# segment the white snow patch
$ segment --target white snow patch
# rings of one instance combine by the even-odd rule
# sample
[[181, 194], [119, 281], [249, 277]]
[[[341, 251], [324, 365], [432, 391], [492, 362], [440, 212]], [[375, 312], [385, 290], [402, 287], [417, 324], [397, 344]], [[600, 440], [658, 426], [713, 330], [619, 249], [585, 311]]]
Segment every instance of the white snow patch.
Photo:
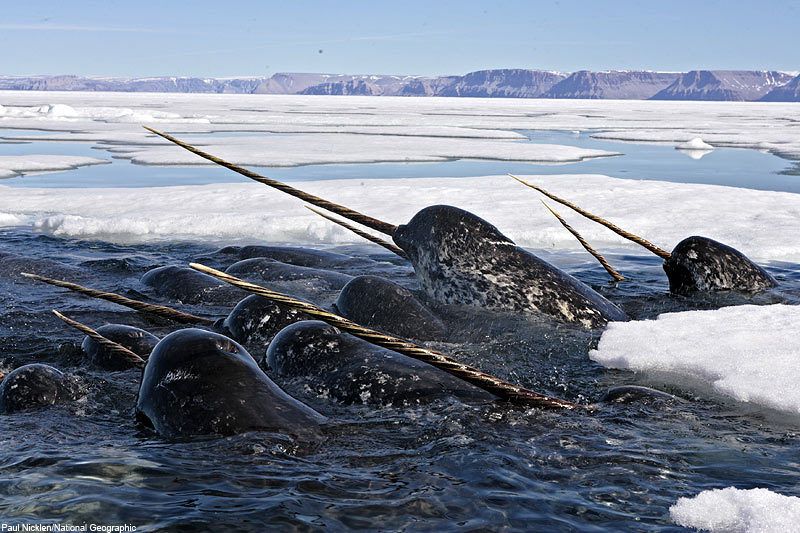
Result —
[[9, 155], [5, 156], [0, 156], [0, 178], [5, 177], [12, 177], [16, 175], [35, 172], [60, 171], [73, 169], [78, 167], [110, 163], [110, 161], [95, 158], [79, 156], [53, 155], [18, 155], [12, 156]]
[[[242, 178], [243, 183], [145, 188], [44, 189], [0, 187], [0, 212], [18, 215], [45, 232], [59, 236], [96, 238], [119, 242], [159, 240], [179, 240], [273, 242], [308, 244], [364, 243], [362, 239], [302, 208], [303, 203], [282, 193]], [[800, 262], [800, 195], [718, 186], [618, 179], [597, 175], [530, 176], [525, 178], [669, 250], [689, 235], [703, 235], [729, 244], [756, 260], [782, 260]], [[540, 195], [504, 175], [466, 178], [422, 178], [366, 180], [326, 180], [293, 182], [296, 187], [395, 224], [406, 223], [419, 209], [436, 204], [455, 205], [484, 217], [520, 245], [534, 249], [583, 250], [540, 203]], [[599, 250], [648, 253], [603, 227], [564, 210], [563, 216]]]
[[[247, 182], [240, 184], [121, 189], [68, 189], [0, 188], [0, 211], [27, 216], [43, 230], [57, 235], [105, 238], [114, 241], [169, 239], [212, 240], [237, 240], [309, 243], [359, 243], [363, 240], [303, 209], [300, 201], [261, 185]], [[753, 258], [800, 261], [799, 195], [706, 185], [626, 180], [590, 175], [529, 176], [532, 181], [669, 249], [691, 234], [701, 234], [734, 246]], [[492, 222], [520, 245], [533, 248], [579, 249], [579, 245], [538, 202], [539, 195], [505, 176], [469, 178], [431, 178], [362, 180], [325, 180], [294, 183], [299, 188], [393, 223], [405, 223], [421, 208], [440, 202], [465, 208]], [[570, 214], [564, 215], [597, 248], [643, 251], [597, 224]], [[651, 212], [646, 209], [654, 204], [670, 207]]]
[[800, 338], [795, 334], [800, 328], [800, 306], [778, 304], [765, 306], [737, 306], [708, 311], [692, 311], [662, 314], [655, 320], [610, 323], [600, 339], [597, 349], [590, 352], [589, 357], [604, 366], [655, 374], [676, 383], [707, 383], [717, 392], [735, 399], [794, 414], [800, 414], [800, 367], [797, 363], [800, 350]]
[[681, 526], [716, 533], [782, 533], [797, 530], [800, 520], [800, 498], [782, 495], [763, 488], [744, 490], [729, 487], [722, 489], [706, 490], [691, 498], [680, 498], [670, 509], [670, 516], [675, 523]]
[[699, 136], [688, 141], [681, 143], [676, 146], [676, 149], [683, 150], [687, 150], [696, 151], [694, 150], [709, 151], [714, 149], [713, 146], [703, 141]]

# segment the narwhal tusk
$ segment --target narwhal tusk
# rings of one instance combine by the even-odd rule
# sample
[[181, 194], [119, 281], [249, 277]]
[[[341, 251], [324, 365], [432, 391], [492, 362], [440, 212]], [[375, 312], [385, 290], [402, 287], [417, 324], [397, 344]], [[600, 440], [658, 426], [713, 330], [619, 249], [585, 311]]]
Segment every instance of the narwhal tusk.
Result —
[[331, 216], [322, 211], [309, 206], [304, 206], [308, 209], [318, 215], [328, 220], [349, 230], [359, 236], [374, 243], [379, 245], [393, 253], [404, 259], [408, 258], [405, 252], [397, 246], [380, 238], [365, 232], [354, 226], [348, 223]]
[[392, 236], [398, 227], [388, 223], [363, 214], [346, 207], [305, 192], [273, 179], [261, 175], [203, 151], [172, 136], [144, 125], [143, 128], [197, 155], [258, 182], [274, 188], [316, 206], [334, 213], [387, 235]]
[[22, 276], [63, 288], [88, 296], [104, 300], [139, 311], [156, 315], [182, 323], [210, 325], [215, 322], [209, 319], [197, 316], [177, 310], [165, 306], [153, 304], [131, 299], [124, 296], [109, 292], [93, 289], [69, 282], [50, 278], [30, 273], [21, 273]]
[[656, 255], [666, 260], [671, 257], [671, 253], [662, 249], [643, 238], [622, 229], [609, 221], [591, 213], [566, 200], [559, 197], [547, 191], [541, 187], [531, 183], [509, 173], [509, 176], [526, 186], [531, 188], [537, 191], [551, 199], [563, 205], [572, 209], [583, 216], [602, 225], [621, 236], [633, 242], [642, 246]]
[[624, 276], [622, 275], [610, 265], [604, 257], [596, 250], [581, 236], [579, 232], [569, 225], [563, 217], [546, 203], [542, 201], [543, 204], [557, 219], [578, 241], [584, 248], [588, 252], [598, 260], [598, 261], [615, 281], [621, 281], [625, 280]]
[[56, 310], [51, 310], [56, 316], [70, 326], [82, 332], [100, 344], [114, 354], [138, 366], [143, 366], [146, 362], [139, 355], [119, 344], [103, 336], [92, 328], [65, 316]]
[[404, 339], [384, 334], [359, 325], [344, 318], [314, 305], [242, 280], [231, 275], [200, 264], [190, 263], [191, 268], [215, 277], [230, 284], [271, 300], [285, 304], [371, 343], [397, 352], [429, 364], [493, 394], [502, 399], [517, 404], [540, 407], [572, 409], [580, 407], [578, 404], [540, 394], [525, 388], [518, 386], [459, 362], [440, 352], [424, 348]]

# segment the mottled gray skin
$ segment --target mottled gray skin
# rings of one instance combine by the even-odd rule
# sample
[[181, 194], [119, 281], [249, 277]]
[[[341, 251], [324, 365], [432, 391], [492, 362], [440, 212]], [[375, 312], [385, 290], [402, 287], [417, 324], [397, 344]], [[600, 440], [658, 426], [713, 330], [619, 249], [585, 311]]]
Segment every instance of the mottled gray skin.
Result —
[[565, 322], [589, 328], [603, 327], [608, 321], [625, 321], [627, 317], [624, 312], [588, 286], [531, 253], [517, 246], [494, 226], [473, 214], [455, 207], [439, 205], [426, 208], [417, 213], [408, 224], [400, 226], [393, 236], [395, 243], [407, 253], [414, 267], [417, 277], [427, 294], [436, 301], [447, 304], [461, 304], [524, 314], [543, 314]]
[[6, 375], [0, 385], [0, 413], [11, 413], [27, 409], [42, 407], [75, 400], [78, 395], [78, 388], [77, 383], [73, 378], [50, 366], [42, 364], [30, 364], [18, 368]]
[[335, 304], [335, 308], [339, 314], [361, 325], [401, 337], [423, 340], [441, 339], [445, 334], [445, 327], [441, 320], [422, 304], [411, 291], [387, 279], [375, 276], [366, 275], [356, 277], [343, 287]]
[[254, 258], [240, 261], [227, 268], [226, 272], [235, 276], [258, 281], [278, 282], [306, 280], [317, 285], [322, 289], [333, 290], [339, 290], [353, 278], [349, 275], [333, 271], [300, 266], [288, 264], [266, 258]]
[[614, 387], [608, 390], [601, 400], [603, 403], [612, 403], [627, 404], [632, 403], [641, 404], [667, 403], [682, 402], [683, 400], [671, 394], [647, 387], [631, 385]]
[[[153, 349], [159, 341], [158, 337], [144, 330], [132, 326], [117, 324], [109, 324], [99, 327], [96, 331], [108, 339], [119, 344], [135, 353], [144, 359], [148, 358]], [[92, 364], [107, 370], [124, 370], [135, 367], [133, 362], [109, 352], [106, 348], [90, 337], [86, 336], [80, 346]]]
[[320, 321], [304, 321], [285, 327], [272, 341], [267, 352], [266, 364], [278, 375], [289, 378], [300, 378], [318, 393], [344, 403], [383, 405], [416, 405], [443, 398], [453, 397], [468, 401], [491, 401], [494, 396], [432, 366], [392, 351], [378, 347], [345, 333]]
[[759, 292], [778, 286], [777, 281], [767, 272], [736, 249], [705, 237], [693, 236], [682, 240], [672, 252], [671, 257], [665, 261], [663, 267], [667, 275], [672, 293], [686, 295], [695, 292], [703, 292], [729, 290], [748, 292]]
[[152, 269], [145, 273], [141, 279], [143, 284], [153, 288], [157, 294], [188, 304], [208, 303], [214, 305], [233, 305], [246, 296], [245, 292], [213, 277], [186, 267], [170, 266], [165, 266]]
[[315, 435], [320, 425], [326, 422], [325, 417], [284, 392], [264, 374], [255, 361], [244, 348], [232, 340], [219, 334], [197, 329], [184, 329], [172, 333], [161, 340], [152, 353], [144, 370], [136, 407], [137, 419], [168, 439], [207, 434], [229, 435], [256, 430], [272, 431], [303, 436]]
[[295, 309], [267, 299], [257, 295], [251, 295], [239, 302], [224, 320], [221, 325], [224, 332], [238, 342], [251, 347], [259, 347], [264, 351], [269, 343], [280, 330], [293, 323], [310, 319], [309, 316]]

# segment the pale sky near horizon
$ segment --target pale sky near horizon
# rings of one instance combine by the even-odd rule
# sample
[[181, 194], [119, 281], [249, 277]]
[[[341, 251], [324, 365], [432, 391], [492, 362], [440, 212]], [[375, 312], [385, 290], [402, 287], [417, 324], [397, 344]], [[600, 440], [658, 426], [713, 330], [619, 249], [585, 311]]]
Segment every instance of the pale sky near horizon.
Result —
[[581, 70], [632, 69], [682, 71], [700, 68], [800, 70], [800, 0], [747, 2], [712, 0], [654, 2], [625, 0], [493, 1], [407, 0], [403, 2], [359, 1], [190, 1], [140, 0], [135, 2], [113, 1], [4, 0], [0, 20], [0, 46], [5, 50], [0, 75], [69, 74], [96, 76], [260, 76], [280, 72], [306, 72], [444, 75], [490, 68], [534, 68], [567, 71]]

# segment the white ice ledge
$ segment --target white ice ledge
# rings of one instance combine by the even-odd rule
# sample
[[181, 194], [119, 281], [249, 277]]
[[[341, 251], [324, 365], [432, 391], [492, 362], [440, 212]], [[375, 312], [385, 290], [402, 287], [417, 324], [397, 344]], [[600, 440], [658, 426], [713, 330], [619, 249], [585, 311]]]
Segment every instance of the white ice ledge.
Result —
[[784, 305], [755, 306], [746, 305], [707, 311], [692, 311], [662, 314], [655, 320], [611, 323], [601, 337], [597, 349], [590, 352], [590, 358], [607, 367], [652, 374], [676, 384], [706, 384], [716, 392], [742, 402], [747, 402], [796, 415], [800, 414], [800, 367], [797, 363], [800, 350], [800, 338], [796, 333], [800, 328], [800, 306]]
[[799, 530], [800, 522], [800, 498], [782, 495], [763, 488], [744, 490], [729, 487], [724, 489], [706, 490], [691, 498], [680, 498], [670, 509], [670, 516], [675, 523], [681, 526], [714, 533], [782, 533]]
[[[149, 188], [83, 189], [45, 189], [0, 187], [0, 214], [12, 215], [23, 224], [57, 236], [101, 239], [116, 242], [171, 240], [286, 242], [302, 244], [329, 244], [364, 243], [362, 239], [302, 208], [303, 203], [282, 193], [242, 178], [243, 183]], [[597, 175], [530, 176], [530, 180], [669, 250], [690, 235], [703, 235], [733, 246], [755, 260], [800, 261], [800, 195], [708, 185], [618, 179]], [[489, 221], [520, 245], [534, 249], [579, 251], [583, 249], [540, 203], [541, 195], [506, 176], [481, 177], [303, 181], [293, 186], [395, 224], [407, 223], [418, 210], [433, 204], [448, 204], [466, 209]], [[622, 250], [642, 254], [649, 253], [602, 227], [560, 207], [560, 213], [600, 251]]]
[[12, 156], [9, 155], [5, 156], [0, 156], [0, 178], [7, 178], [22, 174], [47, 172], [68, 170], [84, 166], [103, 164], [111, 163], [109, 161], [95, 158], [79, 156], [49, 155], [18, 155]]

